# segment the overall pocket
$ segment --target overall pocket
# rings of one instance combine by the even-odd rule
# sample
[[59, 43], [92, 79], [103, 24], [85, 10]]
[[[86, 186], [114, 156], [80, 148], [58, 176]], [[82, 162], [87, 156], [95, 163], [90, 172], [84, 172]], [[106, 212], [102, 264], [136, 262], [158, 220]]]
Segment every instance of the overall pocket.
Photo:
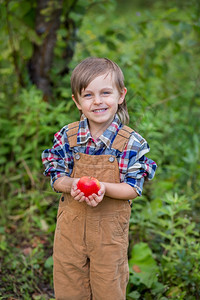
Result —
[[130, 214], [127, 212], [123, 213], [121, 213], [115, 217], [114, 216], [115, 230], [115, 235], [117, 236], [121, 236], [127, 233], [129, 229], [129, 224]]

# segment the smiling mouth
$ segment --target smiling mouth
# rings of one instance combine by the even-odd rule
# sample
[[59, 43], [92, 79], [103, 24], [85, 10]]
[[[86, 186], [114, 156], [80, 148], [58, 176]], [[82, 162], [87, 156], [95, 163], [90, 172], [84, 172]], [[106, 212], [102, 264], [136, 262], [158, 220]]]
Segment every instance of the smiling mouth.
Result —
[[93, 112], [98, 113], [99, 113], [103, 112], [107, 110], [107, 108], [102, 108], [104, 109], [97, 109], [93, 110]]

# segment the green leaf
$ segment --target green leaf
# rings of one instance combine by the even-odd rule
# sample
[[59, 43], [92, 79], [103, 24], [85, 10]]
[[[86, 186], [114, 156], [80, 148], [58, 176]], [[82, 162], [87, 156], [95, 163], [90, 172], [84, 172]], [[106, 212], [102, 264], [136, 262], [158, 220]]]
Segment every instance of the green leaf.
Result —
[[47, 268], [48, 270], [48, 268], [52, 268], [53, 264], [53, 257], [51, 256], [47, 258], [44, 265], [46, 269]]
[[136, 300], [140, 298], [140, 293], [136, 291], [134, 291], [130, 293], [129, 292], [128, 296], [131, 300], [132, 299]]
[[32, 56], [33, 50], [33, 46], [29, 40], [25, 39], [24, 39], [20, 41], [20, 51], [22, 55], [24, 58], [25, 59], [30, 58]]
[[130, 271], [134, 276], [135, 277], [139, 279], [139, 281], [149, 288], [153, 285], [153, 283], [157, 282], [157, 278], [158, 268], [155, 260], [153, 257], [152, 252], [147, 243], [139, 243], [134, 246], [131, 252], [131, 257], [129, 261], [129, 265]]

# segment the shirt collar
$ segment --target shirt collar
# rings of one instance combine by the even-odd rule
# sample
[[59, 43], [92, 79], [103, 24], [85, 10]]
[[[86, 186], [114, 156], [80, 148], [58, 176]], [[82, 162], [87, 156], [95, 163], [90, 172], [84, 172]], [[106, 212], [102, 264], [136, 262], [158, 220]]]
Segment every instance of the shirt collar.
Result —
[[[100, 140], [109, 148], [113, 141], [118, 131], [122, 126], [122, 124], [117, 114], [116, 114], [112, 123], [111, 124], [104, 132], [99, 138], [98, 141]], [[87, 118], [83, 115], [82, 116], [79, 124], [79, 128], [77, 136], [77, 143], [80, 144], [85, 144], [87, 143], [89, 139], [92, 139], [94, 141], [92, 137], [89, 129], [88, 122]]]

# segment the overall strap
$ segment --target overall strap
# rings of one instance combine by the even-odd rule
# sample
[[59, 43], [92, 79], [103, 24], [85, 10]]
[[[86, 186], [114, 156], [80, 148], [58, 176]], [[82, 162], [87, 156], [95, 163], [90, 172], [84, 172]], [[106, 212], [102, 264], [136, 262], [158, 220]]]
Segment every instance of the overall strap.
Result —
[[74, 147], [77, 146], [77, 136], [79, 128], [79, 121], [78, 121], [76, 122], [75, 122], [68, 124], [68, 128], [67, 135], [70, 147]]
[[119, 130], [119, 131], [117, 135], [114, 140], [113, 145], [112, 143], [112, 148], [119, 150], [120, 152], [124, 152], [123, 151], [125, 147], [128, 142], [129, 139], [132, 132], [134, 132], [134, 130], [129, 127], [125, 125]]

